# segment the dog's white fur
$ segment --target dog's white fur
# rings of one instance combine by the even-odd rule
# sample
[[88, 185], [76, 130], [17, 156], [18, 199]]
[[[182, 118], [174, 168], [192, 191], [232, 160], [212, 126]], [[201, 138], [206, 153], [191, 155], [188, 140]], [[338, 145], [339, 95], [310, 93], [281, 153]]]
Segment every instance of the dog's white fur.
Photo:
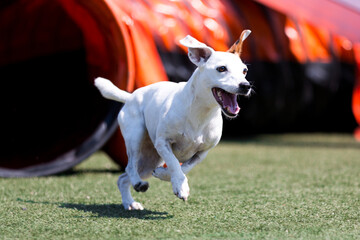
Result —
[[[221, 137], [223, 121], [221, 114], [222, 110], [229, 117], [235, 117], [239, 110], [238, 105], [227, 108], [221, 107], [214, 94], [222, 95], [213, 91], [214, 87], [222, 89], [237, 96], [238, 94], [249, 95], [251, 90], [250, 86], [245, 78], [247, 68], [237, 55], [226, 52], [218, 52], [188, 35], [179, 42], [189, 49], [189, 59], [198, 67], [188, 81], [180, 83], [166, 82], [160, 82], [138, 89], [131, 94], [119, 89], [108, 80], [101, 78], [95, 79], [95, 84], [105, 98], [125, 103], [118, 116], [118, 120], [125, 142], [129, 161], [125, 172], [118, 178], [118, 187], [121, 193], [124, 208], [128, 210], [142, 210], [143, 206], [132, 198], [130, 190], [130, 184], [137, 191], [147, 191], [148, 183], [142, 180], [152, 175], [162, 180], [171, 181], [174, 194], [180, 199], [187, 200], [189, 196], [189, 188], [186, 174], [206, 157], [210, 149], [217, 145]], [[222, 66], [227, 67], [225, 71], [218, 69]], [[167, 168], [161, 167], [165, 161]], [[240, 87], [246, 85], [245, 89]]]

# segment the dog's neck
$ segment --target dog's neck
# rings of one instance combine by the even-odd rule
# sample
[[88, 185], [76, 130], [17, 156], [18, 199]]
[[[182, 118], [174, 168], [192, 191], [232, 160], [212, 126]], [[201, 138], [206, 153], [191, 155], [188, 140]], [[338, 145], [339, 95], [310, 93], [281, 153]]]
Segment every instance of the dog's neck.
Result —
[[202, 78], [201, 69], [197, 68], [194, 72], [191, 77], [186, 84], [184, 88], [184, 98], [185, 96], [184, 102], [187, 102], [189, 104], [187, 115], [192, 123], [192, 125], [197, 125], [198, 128], [201, 125], [207, 125], [212, 119], [217, 118], [221, 118], [221, 110], [219, 106], [214, 99], [212, 94], [211, 89], [204, 89], [204, 85], [200, 82], [207, 80]]

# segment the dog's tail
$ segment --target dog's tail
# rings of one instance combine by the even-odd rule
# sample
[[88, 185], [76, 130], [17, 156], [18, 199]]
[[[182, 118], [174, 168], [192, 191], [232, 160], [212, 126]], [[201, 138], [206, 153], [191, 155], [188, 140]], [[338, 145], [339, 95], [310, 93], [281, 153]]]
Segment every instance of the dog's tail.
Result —
[[101, 93], [101, 95], [105, 98], [124, 103], [130, 98], [131, 94], [125, 91], [121, 90], [117, 87], [110, 81], [104, 78], [99, 77], [95, 79], [94, 83]]

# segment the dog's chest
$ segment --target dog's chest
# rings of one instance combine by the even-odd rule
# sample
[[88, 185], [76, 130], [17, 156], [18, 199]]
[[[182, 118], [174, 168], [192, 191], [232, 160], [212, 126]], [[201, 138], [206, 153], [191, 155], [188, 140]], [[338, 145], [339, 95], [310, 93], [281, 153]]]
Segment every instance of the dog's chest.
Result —
[[202, 134], [203, 135], [191, 135], [183, 133], [182, 134], [178, 136], [172, 144], [172, 149], [174, 154], [180, 162], [184, 162], [188, 160], [196, 154], [196, 153], [207, 150], [215, 146], [216, 145], [218, 140], [215, 138], [211, 138], [210, 136]]

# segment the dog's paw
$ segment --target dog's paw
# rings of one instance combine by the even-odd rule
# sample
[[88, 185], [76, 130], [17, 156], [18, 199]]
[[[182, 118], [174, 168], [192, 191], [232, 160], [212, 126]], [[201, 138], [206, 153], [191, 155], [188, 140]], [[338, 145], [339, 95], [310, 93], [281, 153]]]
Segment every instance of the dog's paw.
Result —
[[190, 190], [186, 176], [183, 176], [183, 178], [172, 178], [171, 180], [174, 194], [179, 198], [185, 201], [187, 201], [188, 198], [190, 193]]
[[149, 187], [149, 183], [147, 182], [146, 182], [140, 181], [142, 182], [138, 182], [134, 187], [135, 191], [140, 192], [146, 192]]
[[164, 181], [170, 181], [171, 178], [170, 173], [168, 169], [169, 168], [160, 167], [156, 168], [153, 172], [152, 175], [157, 178]]
[[138, 202], [135, 202], [135, 201], [131, 203], [123, 203], [124, 209], [127, 210], [144, 210], [143, 206]]

